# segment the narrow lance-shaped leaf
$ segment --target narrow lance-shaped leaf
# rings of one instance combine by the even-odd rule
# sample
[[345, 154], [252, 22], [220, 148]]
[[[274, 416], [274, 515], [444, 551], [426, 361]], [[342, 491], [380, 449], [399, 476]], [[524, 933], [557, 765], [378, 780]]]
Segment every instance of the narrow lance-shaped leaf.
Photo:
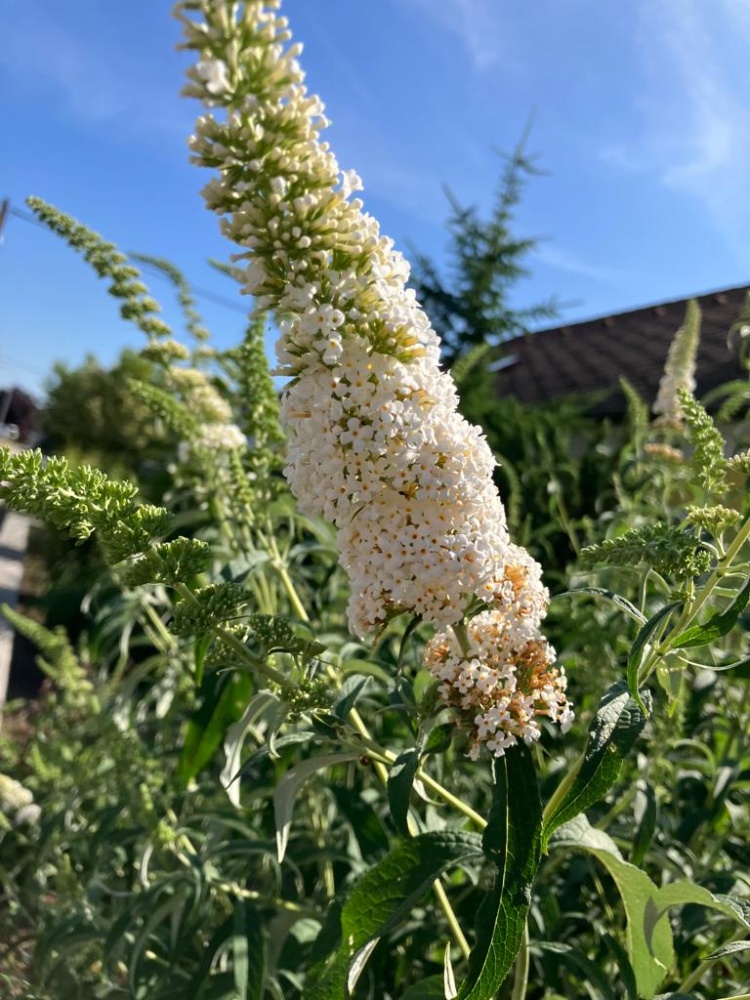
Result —
[[[305, 1000], [346, 1000], [350, 967], [361, 950], [399, 925], [412, 909], [424, 896], [433, 881], [449, 866], [481, 854], [481, 841], [478, 835], [459, 832], [433, 831], [404, 841], [364, 875], [355, 885], [341, 912], [341, 947], [330, 959], [312, 971], [305, 988]], [[435, 996], [431, 988], [427, 994], [416, 992], [414, 996]]]
[[265, 964], [265, 945], [261, 920], [256, 908], [247, 900], [239, 899], [234, 904], [232, 946], [234, 981], [238, 1000], [262, 1000], [264, 994]]
[[672, 602], [658, 610], [640, 630], [637, 635], [629, 655], [627, 669], [627, 678], [629, 691], [641, 710], [647, 715], [647, 710], [639, 692], [639, 671], [645, 647], [652, 636], [663, 621], [667, 618], [680, 602]]
[[[605, 694], [590, 727], [588, 741], [582, 764], [563, 798], [547, 819], [543, 835], [543, 846], [545, 850], [553, 831], [579, 814], [601, 799], [614, 784], [618, 777], [625, 758], [634, 745], [646, 722], [646, 716], [631, 697], [624, 681], [617, 681]], [[648, 691], [643, 695], [648, 702]]]
[[359, 758], [359, 752], [349, 751], [315, 757], [301, 762], [286, 772], [277, 785], [273, 796], [278, 858], [279, 862], [283, 860], [288, 842], [295, 800], [298, 793], [304, 782], [317, 771], [331, 766]]
[[227, 729], [224, 741], [225, 764], [220, 775], [220, 780], [232, 804], [239, 808], [240, 804], [240, 783], [239, 779], [241, 771], [241, 751], [248, 731], [263, 714], [270, 705], [279, 699], [270, 691], [263, 691], [256, 694], [247, 705], [241, 718]]
[[534, 765], [529, 749], [521, 744], [493, 762], [494, 789], [490, 817], [483, 836], [483, 851], [495, 866], [494, 883], [479, 906], [476, 925], [476, 942], [469, 958], [468, 978], [460, 985], [457, 1000], [491, 1000], [511, 969], [522, 942], [530, 901], [531, 886], [540, 862], [542, 813]]
[[210, 762], [231, 727], [241, 717], [249, 696], [252, 685], [251, 677], [245, 673], [236, 673], [222, 677], [212, 674], [206, 677], [202, 686], [202, 704], [187, 725], [184, 745], [178, 767], [178, 775], [183, 784], [187, 784], [195, 776]]
[[594, 587], [583, 587], [557, 594], [555, 599], [563, 597], [574, 596], [581, 594], [603, 597], [610, 601], [626, 613], [630, 617], [641, 625], [646, 623], [646, 618], [629, 600], [616, 593], [602, 588]]
[[726, 610], [711, 617], [705, 624], [693, 626], [670, 640], [670, 648], [688, 648], [707, 645], [724, 636], [734, 627], [750, 599], [750, 576], [738, 594]]

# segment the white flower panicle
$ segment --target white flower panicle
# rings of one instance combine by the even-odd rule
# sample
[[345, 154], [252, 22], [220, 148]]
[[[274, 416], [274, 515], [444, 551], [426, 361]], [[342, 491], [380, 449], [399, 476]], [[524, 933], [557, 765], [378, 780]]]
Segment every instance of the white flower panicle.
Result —
[[[246, 2], [241, 8], [230, 0], [188, 0], [177, 7], [186, 31], [185, 47], [197, 50], [199, 60], [185, 92], [223, 111], [200, 119], [191, 142], [194, 161], [220, 172], [203, 190], [208, 206], [222, 216], [223, 232], [244, 250], [234, 258], [244, 269], [244, 290], [279, 317], [278, 372], [292, 378], [283, 393], [281, 416], [289, 435], [286, 475], [304, 513], [323, 516], [337, 525], [341, 563], [351, 578], [350, 629], [360, 637], [405, 610], [441, 626], [457, 624], [477, 601], [504, 619], [536, 630], [548, 603], [539, 568], [525, 551], [510, 545], [503, 506], [492, 479], [495, 461], [484, 436], [458, 413], [455, 383], [439, 366], [439, 340], [407, 283], [410, 268], [354, 194], [363, 187], [355, 172], [342, 170], [320, 131], [328, 124], [319, 98], [308, 94], [297, 59], [302, 46], [290, 45], [286, 19], [277, 16], [279, 1]], [[200, 11], [202, 21], [191, 20], [190, 11]]]
[[16, 780], [4, 774], [0, 774], [0, 813], [11, 823], [16, 826], [27, 824], [35, 824], [41, 816], [41, 808], [34, 803], [32, 792]]
[[690, 300], [687, 305], [686, 315], [682, 325], [671, 342], [653, 410], [657, 416], [654, 425], [680, 429], [684, 422], [684, 414], [678, 395], [678, 388], [684, 388], [690, 393], [694, 393], [696, 386], [695, 374], [696, 368], [696, 357], [700, 334], [701, 310], [696, 300]]
[[554, 651], [534, 627], [521, 625], [500, 612], [481, 612], [469, 622], [467, 629], [467, 648], [462, 648], [455, 633], [449, 629], [439, 633], [427, 644], [424, 663], [440, 682], [439, 694], [444, 703], [456, 709], [462, 726], [470, 738], [469, 758], [478, 759], [483, 744], [494, 756], [501, 756], [520, 741], [529, 744], [539, 739], [541, 732], [539, 718], [545, 717], [567, 729], [574, 716], [565, 694], [567, 682], [563, 668], [554, 668]]

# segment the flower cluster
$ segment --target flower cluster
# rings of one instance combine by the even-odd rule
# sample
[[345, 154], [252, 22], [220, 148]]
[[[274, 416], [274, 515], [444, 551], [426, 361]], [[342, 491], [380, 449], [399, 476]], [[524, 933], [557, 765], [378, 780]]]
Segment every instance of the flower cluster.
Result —
[[[404, 610], [442, 626], [456, 625], [477, 603], [511, 622], [519, 615], [526, 626], [537, 629], [548, 600], [537, 564], [510, 542], [502, 503], [493, 482], [494, 458], [483, 434], [458, 414], [455, 384], [439, 366], [439, 340], [407, 283], [410, 268], [355, 195], [363, 186], [354, 171], [343, 171], [320, 133], [327, 123], [321, 101], [307, 93], [297, 58], [302, 46], [290, 45], [286, 19], [277, 16], [278, 0], [245, 3], [240, 14], [231, 0], [191, 0], [177, 6], [186, 30], [185, 46], [200, 53], [185, 92], [224, 112], [200, 118], [191, 142], [194, 161], [219, 171], [203, 192], [209, 207], [222, 216], [224, 233], [239, 245], [245, 291], [280, 318], [279, 373], [291, 378], [283, 393], [281, 415], [289, 436], [286, 476], [304, 512], [323, 516], [337, 525], [340, 559], [350, 578], [349, 628], [360, 637]], [[202, 21], [193, 20], [186, 12], [200, 10]]]
[[662, 442], [647, 442], [643, 447], [645, 454], [654, 459], [663, 461], [667, 464], [678, 465], [685, 465], [686, 459], [684, 452], [680, 449]]
[[563, 668], [554, 668], [554, 651], [536, 629], [495, 611], [481, 613], [472, 619], [466, 631], [466, 640], [462, 646], [455, 632], [448, 630], [437, 633], [425, 650], [425, 665], [440, 682], [439, 693], [444, 703], [455, 708], [470, 739], [469, 758], [478, 759], [483, 743], [491, 753], [499, 757], [520, 741], [529, 744], [539, 739], [541, 732], [539, 718], [545, 717], [565, 728], [572, 722], [573, 714], [565, 694], [567, 682]]
[[181, 396], [197, 426], [196, 431], [182, 449], [185, 460], [195, 451], [220, 452], [229, 452], [246, 446], [246, 437], [238, 426], [232, 422], [232, 408], [215, 387], [207, 374], [196, 368], [188, 367], [172, 367], [168, 373], [168, 385]]
[[664, 370], [653, 409], [657, 417], [654, 425], [680, 429], [684, 423], [684, 412], [678, 396], [678, 389], [683, 388], [692, 394], [696, 387], [695, 375], [697, 351], [700, 333], [701, 315], [700, 308], [695, 300], [689, 300], [685, 319], [670, 345]]
[[37, 823], [41, 815], [41, 808], [33, 802], [33, 794], [26, 787], [16, 780], [0, 773], [0, 814], [10, 823], [15, 826]]

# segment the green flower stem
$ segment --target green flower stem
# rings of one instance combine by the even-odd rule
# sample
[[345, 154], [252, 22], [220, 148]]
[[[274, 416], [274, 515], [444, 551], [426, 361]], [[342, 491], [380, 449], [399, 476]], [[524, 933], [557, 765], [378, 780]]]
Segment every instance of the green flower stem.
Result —
[[301, 621], [308, 623], [310, 619], [288, 572], [286, 563], [279, 550], [273, 533], [269, 531], [266, 536], [266, 542], [268, 550], [272, 557], [272, 565], [277, 571], [295, 613]]
[[465, 959], [469, 958], [471, 952], [471, 948], [464, 934], [460, 925], [440, 879], [436, 879], [432, 885], [434, 891], [450, 929]]
[[282, 583], [295, 613], [300, 620], [307, 623], [311, 620], [306, 610], [299, 597], [285, 565], [279, 562], [276, 566], [278, 572]]
[[[254, 656], [246, 647], [243, 642], [230, 632], [218, 626], [214, 626], [212, 630], [214, 634], [233, 649], [241, 660], [249, 666], [253, 672], [259, 674], [268, 680], [283, 687], [287, 686], [289, 682], [287, 677], [279, 671]], [[188, 587], [183, 582], [175, 586], [179, 594], [186, 600], [197, 606], [198, 601]]]
[[679, 634], [693, 621], [729, 569], [732, 563], [750, 536], [750, 518], [748, 518], [739, 530], [734, 539], [727, 549], [724, 557], [717, 564], [695, 599], [687, 605], [664, 644], [654, 643], [649, 654], [641, 668], [639, 675], [639, 686], [644, 683], [653, 672], [658, 662], [671, 649], [670, 638]]
[[[484, 818], [419, 767], [415, 776], [434, 792], [469, 818], [481, 829], [485, 828], [487, 824]], [[356, 709], [352, 709], [349, 715], [350, 720], [357, 731], [373, 746], [377, 746], [372, 739], [364, 723]], [[378, 747], [379, 752], [385, 760], [392, 764], [396, 761], [397, 755], [382, 747]], [[384, 780], [387, 781], [387, 769], [381, 764]]]
[[519, 952], [516, 959], [513, 986], [511, 996], [511, 1000], [524, 1000], [527, 990], [530, 965], [528, 921], [524, 924], [524, 931]]
[[579, 756], [560, 782], [545, 807], [543, 814], [543, 826], [547, 821], [553, 815], [561, 801], [562, 801], [575, 780], [585, 760], [585, 750]]
[[462, 652], [465, 656], [469, 656], [471, 652], [471, 646], [465, 621], [462, 620], [451, 626]]
[[175, 637], [170, 634], [161, 618], [150, 604], [145, 604], [145, 613], [158, 636], [161, 643], [161, 647], [164, 652], [175, 649], [176, 643]]
[[[482, 816], [461, 800], [448, 791], [445, 787], [420, 768], [417, 768], [416, 777], [424, 784], [447, 802], [474, 822], [482, 830], [487, 826], [487, 822]], [[394, 762], [396, 758], [395, 755], [389, 755]]]
[[748, 518], [739, 530], [733, 541], [729, 546], [724, 557], [716, 566], [691, 607], [685, 611], [675, 627], [681, 631], [694, 619], [714, 589], [726, 573], [734, 559], [750, 536], [750, 518]]
[[253, 656], [242, 642], [235, 635], [216, 625], [212, 631], [232, 648], [244, 662], [248, 664], [252, 670], [274, 683], [284, 687], [288, 687], [289, 681], [284, 674]]

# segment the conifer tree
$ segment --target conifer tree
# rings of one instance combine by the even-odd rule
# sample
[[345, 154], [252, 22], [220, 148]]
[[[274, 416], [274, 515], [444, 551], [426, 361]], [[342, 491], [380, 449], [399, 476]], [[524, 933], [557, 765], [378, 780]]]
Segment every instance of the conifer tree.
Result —
[[526, 134], [512, 153], [507, 156], [489, 218], [483, 219], [475, 206], [464, 207], [450, 190], [446, 189], [451, 211], [446, 225], [450, 234], [449, 259], [449, 274], [445, 276], [431, 258], [418, 252], [413, 253], [412, 285], [442, 340], [442, 357], [449, 366], [475, 346], [483, 344], [495, 345], [527, 331], [530, 325], [557, 315], [557, 302], [552, 299], [527, 308], [517, 309], [510, 304], [510, 295], [517, 282], [529, 273], [525, 261], [537, 246], [538, 239], [517, 237], [513, 231], [516, 212], [526, 179], [539, 173], [532, 157], [525, 152]]

